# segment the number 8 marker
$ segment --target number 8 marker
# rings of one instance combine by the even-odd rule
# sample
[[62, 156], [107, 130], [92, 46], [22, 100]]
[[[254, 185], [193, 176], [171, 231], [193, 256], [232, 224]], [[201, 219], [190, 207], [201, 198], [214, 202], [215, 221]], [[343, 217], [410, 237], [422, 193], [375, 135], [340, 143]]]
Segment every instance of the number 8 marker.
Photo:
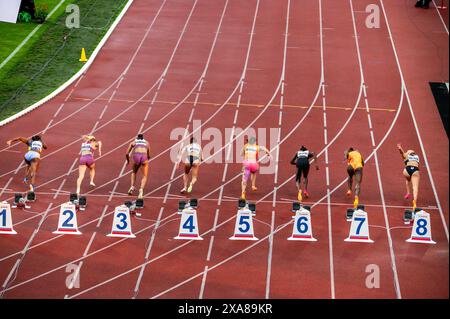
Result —
[[420, 243], [435, 244], [436, 242], [432, 240], [430, 214], [422, 210], [415, 214], [414, 219], [414, 223], [412, 228], [411, 237], [406, 241], [409, 242]]

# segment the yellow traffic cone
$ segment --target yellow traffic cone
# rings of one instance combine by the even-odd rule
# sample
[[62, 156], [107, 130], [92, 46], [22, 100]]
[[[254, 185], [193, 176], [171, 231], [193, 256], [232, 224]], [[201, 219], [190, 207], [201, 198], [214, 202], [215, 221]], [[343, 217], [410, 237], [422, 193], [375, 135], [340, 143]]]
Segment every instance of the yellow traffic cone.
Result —
[[87, 60], [85, 49], [86, 48], [82, 48], [81, 52], [81, 56], [79, 60], [81, 62], [86, 62]]

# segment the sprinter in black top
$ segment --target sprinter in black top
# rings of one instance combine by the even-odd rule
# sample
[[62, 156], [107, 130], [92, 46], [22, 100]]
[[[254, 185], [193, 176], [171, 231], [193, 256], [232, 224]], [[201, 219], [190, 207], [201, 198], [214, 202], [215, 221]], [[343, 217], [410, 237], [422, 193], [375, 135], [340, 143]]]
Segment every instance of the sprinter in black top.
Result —
[[[310, 166], [310, 161], [311, 157], [316, 163], [316, 170], [320, 169], [317, 163], [317, 158], [315, 153], [308, 150], [305, 146], [301, 146], [300, 150], [295, 154], [290, 163], [293, 165], [296, 165], [297, 169], [296, 178], [296, 183], [298, 191], [298, 200], [301, 202], [303, 198], [302, 193], [307, 198], [310, 196], [307, 190], [308, 186], [308, 177]], [[303, 176], [303, 190], [302, 192], [301, 182]]]

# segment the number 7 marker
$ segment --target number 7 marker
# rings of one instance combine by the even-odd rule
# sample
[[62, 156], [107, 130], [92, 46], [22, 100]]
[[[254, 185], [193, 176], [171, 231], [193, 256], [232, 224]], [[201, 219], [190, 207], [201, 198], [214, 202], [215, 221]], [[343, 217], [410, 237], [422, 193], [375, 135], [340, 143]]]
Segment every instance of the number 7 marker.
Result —
[[374, 241], [370, 239], [369, 230], [368, 213], [360, 209], [358, 209], [353, 213], [350, 230], [349, 235], [345, 240], [347, 242], [358, 242], [373, 243]]

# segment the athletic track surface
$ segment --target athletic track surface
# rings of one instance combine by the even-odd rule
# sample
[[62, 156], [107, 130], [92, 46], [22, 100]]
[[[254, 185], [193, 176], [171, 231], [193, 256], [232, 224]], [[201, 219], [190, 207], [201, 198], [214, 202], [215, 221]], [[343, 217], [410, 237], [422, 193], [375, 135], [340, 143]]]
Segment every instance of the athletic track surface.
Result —
[[[42, 133], [50, 148], [44, 153], [36, 190], [38, 198], [30, 210], [12, 210], [17, 235], [0, 236], [0, 291], [3, 298], [449, 298], [449, 235], [448, 142], [428, 82], [448, 82], [448, 11], [414, 9], [412, 1], [382, 0], [135, 0], [89, 70], [66, 90], [36, 110], [0, 128], [0, 199], [11, 201], [14, 192], [24, 191], [22, 162], [24, 145], [5, 146], [6, 139]], [[255, 230], [258, 242], [229, 241], [234, 228], [237, 199], [240, 194], [240, 164], [206, 164], [200, 168], [200, 178], [191, 196], [199, 199], [199, 227], [204, 241], [174, 241], [179, 225], [178, 204], [182, 173], [169, 158], [172, 146], [177, 151], [181, 145], [170, 139], [170, 132], [176, 127], [192, 129], [193, 120], [202, 120], [202, 128], [281, 128], [271, 155], [279, 161], [274, 174], [258, 175], [258, 192], [248, 192], [248, 199], [257, 203]], [[143, 217], [132, 221], [136, 239], [109, 238], [114, 208], [124, 202], [129, 184], [130, 167], [124, 161], [125, 148], [138, 132], [144, 132], [153, 149]], [[82, 189], [88, 196], [88, 209], [77, 215], [81, 236], [55, 235], [60, 205], [68, 200], [68, 193], [74, 191], [81, 134], [92, 132], [104, 143], [103, 156], [97, 158], [97, 187], [87, 189], [87, 175]], [[421, 156], [421, 177], [419, 205], [430, 213], [435, 245], [406, 243], [412, 230], [402, 222], [403, 210], [411, 204], [404, 200], [403, 164], [396, 148], [397, 141]], [[319, 154], [320, 171], [311, 168], [309, 192], [314, 235], [318, 242], [287, 242], [292, 231], [291, 204], [297, 198], [290, 159], [302, 143]], [[350, 225], [345, 219], [346, 208], [351, 206], [351, 199], [346, 198], [344, 151], [349, 145], [359, 148], [366, 160], [360, 203], [367, 207], [373, 244], [345, 242]], [[381, 29], [367, 29], [365, 8], [372, 3], [380, 7]], [[366, 265], [378, 264], [381, 276], [379, 289], [366, 289]], [[67, 266], [71, 264], [79, 265], [80, 288], [66, 288]], [[234, 138], [227, 136], [223, 138], [224, 149], [216, 156], [224, 159]]]

